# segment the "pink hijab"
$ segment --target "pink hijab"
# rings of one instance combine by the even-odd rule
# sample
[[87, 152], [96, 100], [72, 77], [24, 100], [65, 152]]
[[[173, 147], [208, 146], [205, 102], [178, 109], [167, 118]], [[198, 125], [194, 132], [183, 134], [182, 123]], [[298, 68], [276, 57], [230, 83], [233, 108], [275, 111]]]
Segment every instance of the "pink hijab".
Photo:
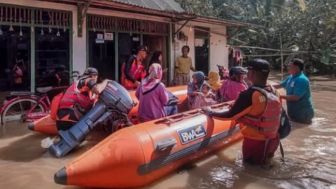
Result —
[[162, 69], [161, 65], [157, 63], [153, 63], [149, 68], [149, 72], [147, 77], [146, 78], [142, 80], [141, 85], [142, 93], [144, 93], [152, 89], [160, 83], [162, 78]]

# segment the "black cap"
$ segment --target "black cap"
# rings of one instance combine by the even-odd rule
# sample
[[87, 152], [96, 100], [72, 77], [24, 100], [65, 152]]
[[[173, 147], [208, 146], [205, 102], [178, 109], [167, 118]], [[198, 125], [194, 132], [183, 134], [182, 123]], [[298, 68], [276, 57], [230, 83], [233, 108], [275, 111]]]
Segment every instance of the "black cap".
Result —
[[148, 50], [147, 46], [142, 45], [137, 48], [137, 52], [142, 51], [148, 52]]
[[263, 59], [255, 59], [253, 60], [248, 62], [248, 66], [247, 69], [249, 70], [260, 71], [258, 72], [269, 73], [270, 71], [270, 66], [269, 62]]
[[244, 68], [240, 66], [235, 66], [237, 67], [232, 67], [229, 72], [229, 76], [238, 75], [240, 75], [247, 74], [247, 70]]

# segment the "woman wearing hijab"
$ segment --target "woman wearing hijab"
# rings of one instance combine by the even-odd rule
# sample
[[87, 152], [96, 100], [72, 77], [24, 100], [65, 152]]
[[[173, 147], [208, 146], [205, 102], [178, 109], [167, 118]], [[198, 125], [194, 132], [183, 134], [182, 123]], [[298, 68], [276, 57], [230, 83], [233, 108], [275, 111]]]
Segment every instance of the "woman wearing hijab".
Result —
[[136, 91], [136, 96], [139, 100], [139, 104], [138, 115], [141, 121], [148, 121], [160, 118], [166, 116], [164, 107], [168, 103], [169, 97], [168, 99], [168, 94], [164, 84], [161, 82], [162, 76], [162, 69], [160, 64], [154, 63], [149, 67], [149, 73], [147, 77], [143, 79]]
[[230, 69], [230, 74], [229, 72], [230, 77], [231, 78], [225, 81], [224, 81], [220, 89], [220, 91], [221, 101], [224, 102], [235, 100], [239, 97], [239, 94], [243, 91], [245, 91], [248, 87], [244, 80], [245, 75], [246, 77], [247, 71], [242, 67], [238, 66]]
[[198, 71], [192, 75], [192, 80], [188, 85], [188, 92], [187, 90], [188, 97], [188, 101], [189, 109], [193, 109], [200, 108], [201, 105], [199, 104], [202, 100], [199, 99], [202, 97], [201, 88], [204, 82], [205, 78], [204, 72]]
[[220, 94], [219, 92], [221, 87], [220, 78], [219, 74], [217, 73], [218, 72], [210, 71], [208, 75], [208, 84], [209, 84], [211, 88], [211, 92], [215, 95], [215, 99], [216, 101], [220, 101]]
[[217, 91], [219, 90], [221, 86], [219, 74], [217, 72], [211, 71], [210, 71], [208, 75], [208, 83], [213, 91]]

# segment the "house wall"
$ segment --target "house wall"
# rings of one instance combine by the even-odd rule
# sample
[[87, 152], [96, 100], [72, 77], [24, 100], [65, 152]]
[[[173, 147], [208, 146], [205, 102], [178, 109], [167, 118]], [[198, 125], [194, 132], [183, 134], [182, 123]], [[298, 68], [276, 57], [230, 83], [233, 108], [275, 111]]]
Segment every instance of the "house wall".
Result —
[[[0, 0], [0, 3], [17, 5], [31, 7], [52, 9], [68, 11], [72, 11], [72, 55], [71, 59], [72, 69], [83, 73], [87, 65], [87, 58], [88, 54], [87, 49], [87, 42], [86, 19], [84, 19], [83, 28], [83, 37], [77, 37], [77, 7], [70, 5], [64, 5], [57, 3], [48, 2], [32, 0], [18, 0], [14, 1], [10, 0]], [[192, 21], [182, 28], [182, 32], [188, 37], [187, 40], [180, 40], [175, 37], [175, 43], [171, 39], [170, 70], [170, 78], [173, 78], [175, 61], [177, 57], [181, 55], [181, 47], [185, 45], [190, 45], [190, 51], [189, 55], [192, 59], [193, 65], [195, 66], [194, 28], [192, 27], [197, 26], [208, 27], [212, 31], [220, 31], [220, 33], [226, 33], [226, 27], [223, 26], [199, 23]], [[227, 67], [228, 63], [228, 48], [225, 36], [212, 33], [210, 35], [210, 70], [217, 71], [217, 63]], [[110, 16], [125, 17], [125, 12], [104, 10], [95, 8], [88, 8], [88, 14], [93, 14]], [[169, 22], [169, 19], [160, 17], [139, 14], [131, 13], [127, 13], [127, 18], [133, 18], [165, 22]], [[182, 22], [175, 25], [175, 32], [184, 23]]]
[[[200, 26], [210, 28], [210, 50], [209, 71], [218, 71], [217, 65], [222, 65], [228, 68], [228, 54], [227, 37], [225, 36], [226, 32], [226, 26], [210, 25], [206, 24], [202, 24], [195, 22], [191, 22], [183, 27], [181, 31], [189, 38], [185, 41], [179, 40], [175, 36], [175, 44], [172, 44], [173, 47], [172, 60], [175, 60], [179, 56], [181, 56], [181, 49], [183, 45], [189, 45], [191, 49], [189, 55], [192, 59], [193, 64], [195, 67], [195, 51], [194, 44], [195, 40], [193, 27]], [[181, 24], [175, 24], [175, 32], [183, 25]], [[171, 65], [171, 70], [174, 70], [175, 61]], [[173, 78], [173, 71], [171, 72], [171, 78]]]
[[218, 71], [217, 65], [224, 65], [227, 69], [228, 67], [228, 51], [227, 40], [225, 36], [212, 33], [210, 35], [210, 71]]

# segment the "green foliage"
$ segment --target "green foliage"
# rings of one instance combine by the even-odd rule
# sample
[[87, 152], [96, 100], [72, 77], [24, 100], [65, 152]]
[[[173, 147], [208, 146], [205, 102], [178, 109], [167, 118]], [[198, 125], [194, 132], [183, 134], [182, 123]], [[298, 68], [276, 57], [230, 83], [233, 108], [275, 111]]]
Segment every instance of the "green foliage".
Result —
[[[242, 21], [253, 24], [245, 28], [229, 28], [229, 44], [238, 46], [243, 45], [260, 47], [276, 49], [280, 49], [280, 37], [281, 35], [283, 49], [285, 49], [286, 58], [293, 58], [295, 55], [287, 56], [287, 54], [293, 54], [290, 50], [294, 47], [299, 50], [295, 56], [303, 58], [312, 65], [322, 71], [330, 72], [336, 63], [336, 0], [179, 0], [183, 7], [191, 13], [202, 15]], [[274, 57], [268, 58], [277, 68], [280, 60], [279, 52], [251, 49], [244, 49], [246, 55], [270, 55], [274, 54]]]

